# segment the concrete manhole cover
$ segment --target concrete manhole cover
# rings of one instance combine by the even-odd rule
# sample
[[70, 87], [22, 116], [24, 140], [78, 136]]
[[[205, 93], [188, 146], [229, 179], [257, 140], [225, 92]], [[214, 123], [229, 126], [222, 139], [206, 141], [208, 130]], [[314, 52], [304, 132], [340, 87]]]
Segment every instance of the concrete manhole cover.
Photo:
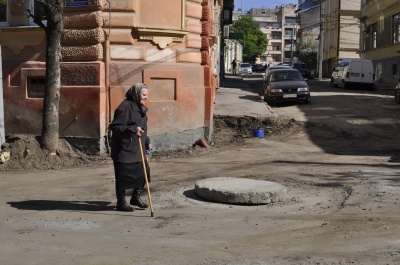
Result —
[[232, 178], [222, 177], [220, 178], [213, 178], [197, 181], [195, 185], [195, 193], [200, 197], [207, 200], [216, 202], [234, 204], [244, 204], [249, 205], [266, 204], [284, 201], [287, 191], [283, 185], [277, 183], [266, 181], [241, 178]]

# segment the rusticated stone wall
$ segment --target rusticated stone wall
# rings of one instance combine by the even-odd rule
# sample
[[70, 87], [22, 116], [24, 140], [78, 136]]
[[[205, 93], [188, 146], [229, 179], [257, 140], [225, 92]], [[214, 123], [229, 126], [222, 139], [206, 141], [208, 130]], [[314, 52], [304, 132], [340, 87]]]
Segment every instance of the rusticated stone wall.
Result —
[[102, 5], [103, 1], [99, 0], [92, 0], [90, 5], [87, 7], [82, 7], [64, 8], [64, 30], [61, 41], [62, 49], [62, 61], [98, 61], [103, 60], [103, 43], [105, 40], [105, 34], [103, 28], [104, 23], [102, 11]]

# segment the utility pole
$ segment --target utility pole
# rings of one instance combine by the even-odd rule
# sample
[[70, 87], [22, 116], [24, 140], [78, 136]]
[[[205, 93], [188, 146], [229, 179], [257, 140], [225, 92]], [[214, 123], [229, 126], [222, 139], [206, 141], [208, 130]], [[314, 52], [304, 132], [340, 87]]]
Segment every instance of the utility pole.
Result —
[[324, 36], [324, 0], [321, 0], [320, 5], [320, 31], [319, 46], [318, 65], [319, 80], [322, 80], [322, 73], [323, 69], [322, 65], [323, 59], [323, 54]]
[[290, 66], [293, 66], [293, 44], [294, 38], [293, 36], [295, 32], [295, 28], [296, 24], [293, 24], [291, 37], [291, 53], [290, 62]]
[[294, 65], [293, 64], [293, 36], [294, 32], [292, 30], [291, 41], [291, 48], [290, 46], [291, 53], [290, 62], [290, 66]]

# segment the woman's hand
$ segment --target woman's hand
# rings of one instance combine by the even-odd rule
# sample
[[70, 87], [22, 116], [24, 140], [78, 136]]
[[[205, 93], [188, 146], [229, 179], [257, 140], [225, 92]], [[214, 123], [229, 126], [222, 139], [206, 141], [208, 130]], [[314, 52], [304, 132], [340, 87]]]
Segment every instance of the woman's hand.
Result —
[[136, 130], [136, 134], [138, 137], [142, 137], [141, 136], [144, 132], [144, 131], [141, 127], [137, 127]]

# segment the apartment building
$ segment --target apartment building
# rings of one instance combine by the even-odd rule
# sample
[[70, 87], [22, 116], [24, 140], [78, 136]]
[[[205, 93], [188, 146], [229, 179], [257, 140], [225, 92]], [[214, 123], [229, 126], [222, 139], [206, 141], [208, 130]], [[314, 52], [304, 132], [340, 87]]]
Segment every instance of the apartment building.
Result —
[[393, 84], [397, 83], [400, 77], [400, 6], [398, 0], [362, 0], [362, 13], [360, 17], [361, 25], [361, 41], [360, 46], [362, 58], [370, 59], [374, 62], [376, 78], [377, 82], [393, 83]]
[[323, 54], [322, 71], [324, 77], [330, 77], [333, 70], [343, 58], [360, 58], [360, 28], [361, 6], [361, 0], [321, 0], [322, 12], [321, 12], [323, 27]]
[[315, 39], [319, 39], [321, 19], [320, 13], [321, 11], [320, 5], [322, 0], [299, 0], [298, 8], [297, 13], [299, 25], [298, 38], [303, 38], [311, 37]]
[[248, 14], [252, 16], [253, 20], [259, 24], [260, 30], [267, 36], [268, 42], [264, 52], [256, 63], [261, 63], [275, 65], [281, 63], [287, 63], [289, 64], [297, 60], [295, 56], [295, 43], [297, 36], [297, 31], [299, 27], [296, 14], [297, 6], [296, 4], [285, 4], [287, 5], [276, 6], [276, 9], [260, 8], [254, 8], [247, 12], [243, 13], [242, 11], [234, 13], [233, 20], [236, 21], [243, 14]]

